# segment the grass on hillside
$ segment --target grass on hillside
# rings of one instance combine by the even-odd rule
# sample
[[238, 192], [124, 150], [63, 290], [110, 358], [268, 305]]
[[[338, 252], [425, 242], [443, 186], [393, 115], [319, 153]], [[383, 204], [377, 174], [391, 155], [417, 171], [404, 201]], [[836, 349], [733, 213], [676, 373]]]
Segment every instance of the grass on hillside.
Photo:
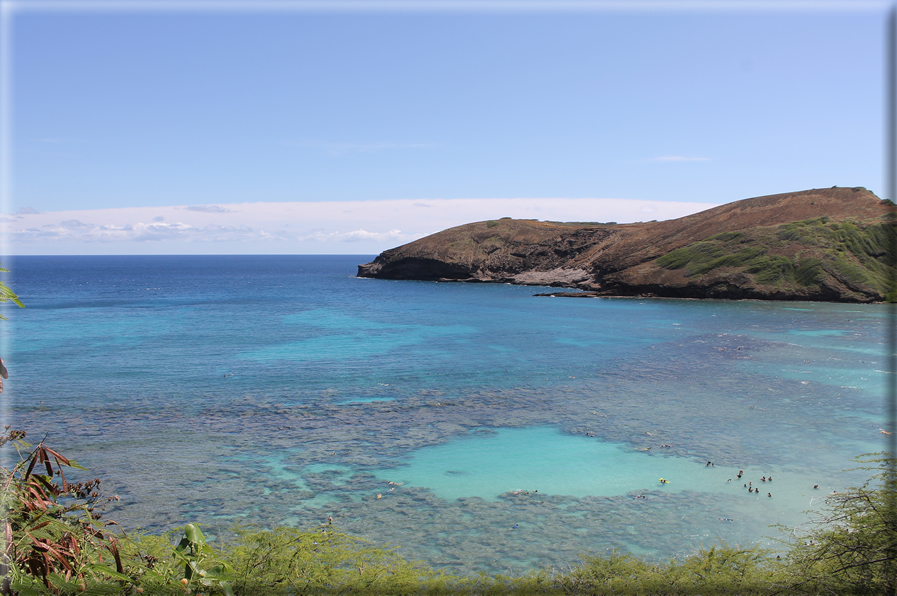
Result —
[[891, 280], [895, 278], [895, 269], [887, 263], [889, 248], [895, 240], [895, 227], [887, 223], [861, 224], [850, 222], [832, 222], [826, 217], [813, 219], [745, 232], [725, 232], [675, 250], [655, 260], [657, 266], [670, 270], [684, 269], [687, 277], [699, 277], [723, 269], [749, 275], [757, 285], [784, 289], [817, 288], [830, 276], [852, 289], [885, 296], [889, 293]]

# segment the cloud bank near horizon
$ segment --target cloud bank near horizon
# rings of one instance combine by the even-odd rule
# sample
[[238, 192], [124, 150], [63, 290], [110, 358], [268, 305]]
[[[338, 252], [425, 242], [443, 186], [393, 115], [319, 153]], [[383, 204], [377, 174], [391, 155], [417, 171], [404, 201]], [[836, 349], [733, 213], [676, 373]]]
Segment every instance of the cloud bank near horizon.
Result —
[[671, 202], [605, 198], [534, 198], [502, 199], [405, 199], [376, 201], [314, 202], [264, 202], [60, 211], [40, 213], [27, 209], [0, 217], [4, 255], [66, 254], [374, 254], [456, 225], [504, 217], [558, 221], [629, 222], [672, 219], [712, 208], [715, 204], [691, 202]]

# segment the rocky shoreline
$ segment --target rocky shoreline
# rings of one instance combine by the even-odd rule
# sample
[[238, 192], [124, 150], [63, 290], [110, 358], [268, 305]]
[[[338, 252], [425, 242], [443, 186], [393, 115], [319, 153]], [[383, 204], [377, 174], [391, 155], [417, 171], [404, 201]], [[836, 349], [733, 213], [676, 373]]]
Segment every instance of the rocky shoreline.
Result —
[[565, 223], [505, 218], [455, 227], [384, 252], [372, 262], [358, 266], [358, 276], [384, 279], [500, 283], [568, 288], [583, 291], [551, 293], [563, 297], [633, 296], [651, 297], [862, 302], [884, 302], [895, 277], [893, 259], [895, 251], [894, 204], [861, 187], [835, 187], [745, 199], [675, 220], [629, 224], [601, 223]]

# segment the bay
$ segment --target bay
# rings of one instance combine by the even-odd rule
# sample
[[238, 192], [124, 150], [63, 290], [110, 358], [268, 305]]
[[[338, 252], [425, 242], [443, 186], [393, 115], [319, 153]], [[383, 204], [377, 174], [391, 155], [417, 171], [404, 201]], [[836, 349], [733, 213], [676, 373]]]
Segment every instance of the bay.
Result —
[[542, 287], [355, 279], [356, 266], [372, 256], [228, 256], [17, 257], [3, 264], [14, 272], [6, 277], [27, 308], [5, 307], [2, 353], [11, 373], [2, 399], [3, 420], [77, 460], [103, 481], [104, 491], [122, 497], [107, 514], [128, 529], [162, 531], [195, 521], [214, 534], [235, 523], [313, 528], [331, 516], [338, 528], [382, 544], [400, 545], [404, 556], [463, 573], [510, 573], [576, 564], [580, 556], [617, 549], [653, 558], [680, 557], [715, 543], [775, 545], [773, 524], [798, 525], [825, 494], [865, 480], [865, 471], [846, 471], [855, 456], [883, 449], [884, 305], [687, 300], [534, 298]]

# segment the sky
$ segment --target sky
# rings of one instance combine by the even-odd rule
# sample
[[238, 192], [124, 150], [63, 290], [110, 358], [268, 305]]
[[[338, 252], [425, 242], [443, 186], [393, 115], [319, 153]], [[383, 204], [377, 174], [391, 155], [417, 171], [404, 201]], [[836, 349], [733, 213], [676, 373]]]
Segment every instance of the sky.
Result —
[[891, 2], [564, 2], [560, 3], [344, 2], [86, 1], [0, 0], [0, 136], [0, 254], [374, 254], [452, 226], [506, 216], [559, 221], [627, 222], [671, 219], [744, 198], [830, 186], [865, 186], [885, 199], [885, 21]]

